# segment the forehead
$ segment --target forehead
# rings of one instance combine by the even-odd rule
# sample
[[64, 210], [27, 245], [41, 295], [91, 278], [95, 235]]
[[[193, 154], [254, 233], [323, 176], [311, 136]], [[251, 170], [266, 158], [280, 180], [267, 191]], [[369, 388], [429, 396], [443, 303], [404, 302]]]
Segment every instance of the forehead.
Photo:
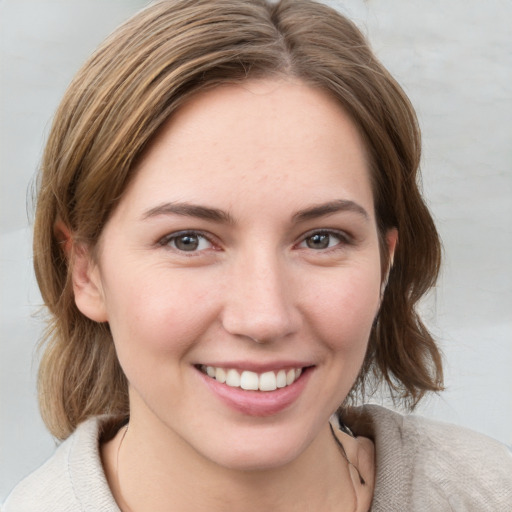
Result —
[[271, 198], [289, 203], [309, 201], [318, 203], [336, 197], [365, 203], [367, 209], [374, 210], [365, 148], [357, 128], [335, 99], [323, 91], [296, 81], [284, 79], [272, 80], [252, 80], [236, 85], [226, 85], [195, 95], [162, 127], [137, 165], [136, 174], [127, 195], [132, 203], [151, 196], [153, 201], [184, 200], [205, 203], [223, 198], [233, 206], [241, 195], [262, 206]]

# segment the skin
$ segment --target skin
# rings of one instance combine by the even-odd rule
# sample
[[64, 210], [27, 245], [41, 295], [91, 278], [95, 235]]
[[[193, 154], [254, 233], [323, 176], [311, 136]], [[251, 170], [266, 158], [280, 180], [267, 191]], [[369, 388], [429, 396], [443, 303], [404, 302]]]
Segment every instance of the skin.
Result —
[[[135, 177], [103, 231], [95, 260], [84, 250], [78, 251], [72, 277], [77, 305], [90, 319], [109, 323], [120, 362], [129, 382], [131, 422], [121, 445], [121, 433], [103, 448], [103, 463], [115, 497], [125, 510], [260, 510], [263, 505], [275, 510], [363, 510], [370, 504], [373, 486], [373, 447], [370, 440], [343, 438], [352, 461], [356, 460], [369, 485], [360, 489], [328, 431], [328, 419], [350, 391], [362, 364], [371, 327], [380, 305], [381, 257], [365, 148], [354, 124], [338, 104], [325, 93], [290, 79], [249, 81], [241, 85], [224, 86], [195, 96], [163, 127], [139, 163]], [[211, 391], [197, 365], [232, 366], [262, 365], [279, 366], [285, 362], [309, 367], [304, 387], [294, 403], [272, 415], [254, 416], [229, 407]], [[196, 250], [185, 251], [176, 234], [185, 231], [198, 243]], [[196, 205], [222, 212], [219, 218], [204, 218], [187, 206]], [[397, 233], [385, 234], [389, 253], [393, 254]], [[314, 209], [328, 204], [332, 211]], [[178, 213], [167, 205], [181, 205]]]

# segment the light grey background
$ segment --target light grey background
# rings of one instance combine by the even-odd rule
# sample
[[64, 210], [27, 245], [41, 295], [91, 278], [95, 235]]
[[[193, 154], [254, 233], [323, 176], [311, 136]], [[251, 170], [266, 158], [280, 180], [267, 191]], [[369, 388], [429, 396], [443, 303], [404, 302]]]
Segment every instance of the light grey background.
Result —
[[[369, 36], [376, 52], [403, 86], [416, 106], [424, 136], [424, 189], [445, 244], [445, 263], [440, 285], [424, 305], [425, 316], [440, 340], [446, 357], [446, 391], [441, 398], [432, 398], [419, 408], [422, 414], [464, 425], [512, 445], [512, 94], [512, 37], [509, 24], [512, 17], [512, 2], [505, 0], [351, 0], [328, 2], [350, 15]], [[53, 111], [71, 78], [86, 57], [117, 24], [147, 3], [141, 0], [0, 0], [0, 377], [0, 502], [15, 483], [48, 457], [56, 446], [39, 419], [35, 392], [36, 348], [42, 325], [35, 315], [40, 301], [32, 272], [30, 248], [31, 236], [27, 213], [27, 188], [36, 170]]]

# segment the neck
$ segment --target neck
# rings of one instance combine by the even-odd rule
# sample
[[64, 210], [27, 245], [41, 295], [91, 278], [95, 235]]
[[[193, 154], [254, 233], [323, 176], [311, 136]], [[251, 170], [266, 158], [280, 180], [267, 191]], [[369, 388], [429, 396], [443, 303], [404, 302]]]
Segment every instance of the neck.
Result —
[[163, 435], [147, 435], [147, 425], [132, 418], [127, 431], [122, 430], [104, 449], [104, 459], [107, 476], [115, 497], [124, 512], [138, 512], [142, 510], [151, 510], [155, 512], [169, 512], [173, 510], [201, 512], [229, 511], [260, 512], [264, 506], [273, 511], [340, 510], [354, 511], [356, 499], [349, 470], [334, 441], [327, 423], [318, 436], [297, 458], [279, 467], [241, 470], [223, 467], [205, 458], [179, 437], [168, 431]]

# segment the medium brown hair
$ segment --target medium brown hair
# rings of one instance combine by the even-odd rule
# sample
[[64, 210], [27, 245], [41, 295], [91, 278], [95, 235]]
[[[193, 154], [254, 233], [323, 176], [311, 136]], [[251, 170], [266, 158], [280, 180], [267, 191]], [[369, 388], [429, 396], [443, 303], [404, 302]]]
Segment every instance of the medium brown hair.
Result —
[[[69, 228], [74, 246], [84, 244], [93, 250], [106, 223], [133, 177], [135, 163], [164, 122], [193, 94], [223, 83], [235, 83], [252, 78], [288, 75], [322, 89], [337, 99], [359, 128], [370, 156], [372, 181], [381, 248], [385, 248], [384, 235], [389, 228], [398, 228], [399, 241], [380, 312], [371, 334], [366, 359], [350, 396], [356, 397], [381, 382], [387, 383], [393, 396], [413, 407], [425, 392], [442, 389], [441, 357], [434, 341], [414, 309], [418, 301], [436, 281], [440, 262], [440, 244], [435, 226], [417, 187], [420, 153], [420, 135], [414, 111], [404, 92], [372, 53], [364, 37], [353, 23], [332, 9], [309, 0], [284, 0], [276, 4], [262, 0], [163, 0], [141, 11], [115, 31], [84, 65], [71, 84], [56, 113], [42, 162], [34, 231], [34, 261], [36, 276], [50, 317], [39, 374], [39, 396], [43, 419], [54, 436], [65, 439], [86, 417], [103, 413], [129, 415], [127, 382], [117, 360], [108, 324], [96, 323], [79, 312], [74, 301], [70, 271], [72, 264], [54, 231], [57, 220]], [[387, 251], [381, 249], [383, 274], [388, 270]]]

